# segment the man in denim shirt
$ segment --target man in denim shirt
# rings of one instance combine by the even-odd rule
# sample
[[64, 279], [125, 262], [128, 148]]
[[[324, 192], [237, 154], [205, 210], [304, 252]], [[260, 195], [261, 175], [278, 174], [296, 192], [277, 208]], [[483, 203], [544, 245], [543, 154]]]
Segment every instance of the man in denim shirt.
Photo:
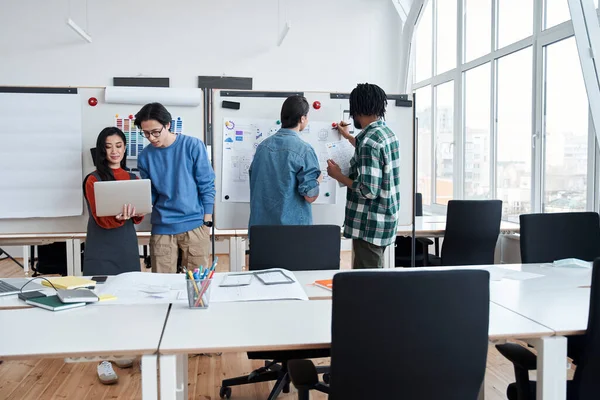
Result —
[[249, 226], [258, 225], [312, 225], [312, 214], [311, 205], [317, 198], [319, 194], [319, 184], [322, 178], [317, 156], [311, 145], [300, 138], [297, 134], [308, 125], [309, 104], [303, 96], [291, 96], [286, 99], [282, 106], [281, 115], [282, 128], [274, 135], [266, 139], [258, 146], [249, 171], [250, 179], [250, 215]]

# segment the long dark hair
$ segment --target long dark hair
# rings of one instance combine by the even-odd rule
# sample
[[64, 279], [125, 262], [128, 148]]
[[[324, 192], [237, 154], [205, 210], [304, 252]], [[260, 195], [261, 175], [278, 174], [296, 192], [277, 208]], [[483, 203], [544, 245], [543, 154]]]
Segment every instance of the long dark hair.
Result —
[[106, 140], [108, 136], [118, 135], [123, 141], [125, 148], [125, 153], [123, 158], [120, 163], [121, 168], [126, 169], [127, 147], [127, 143], [125, 135], [119, 128], [113, 127], [106, 127], [99, 133], [96, 144], [96, 158], [95, 162], [98, 173], [103, 181], [115, 180], [112, 170], [108, 164], [106, 148]]

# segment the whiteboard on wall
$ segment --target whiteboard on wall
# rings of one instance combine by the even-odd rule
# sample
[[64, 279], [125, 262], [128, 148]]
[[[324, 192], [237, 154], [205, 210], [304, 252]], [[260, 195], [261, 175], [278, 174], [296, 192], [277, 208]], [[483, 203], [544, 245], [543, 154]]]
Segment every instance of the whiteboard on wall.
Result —
[[[88, 216], [82, 189], [83, 178], [95, 169], [92, 160], [90, 149], [95, 147], [98, 134], [103, 128], [116, 125], [116, 116], [123, 117], [135, 115], [144, 104], [109, 104], [105, 102], [104, 93], [104, 88], [78, 88], [78, 105], [81, 115], [79, 147], [77, 154], [80, 166], [72, 171], [71, 183], [77, 192], [73, 191], [74, 196], [79, 196], [78, 204], [80, 208], [77, 215], [65, 217], [53, 217], [45, 218], [33, 217], [22, 219], [0, 219], [0, 233], [47, 233], [86, 232]], [[196, 106], [165, 106], [174, 118], [181, 117], [183, 121], [183, 133], [204, 140], [203, 115], [203, 104]], [[135, 227], [140, 231], [149, 231], [151, 227], [149, 214], [141, 224]], [[90, 106], [87, 100], [94, 96], [98, 101], [97, 106]], [[128, 168], [137, 168], [136, 159], [127, 161]], [[1, 197], [4, 197], [5, 187], [0, 184]], [[40, 195], [45, 196], [46, 191]], [[0, 146], [2, 152], [4, 146]]]
[[[270, 92], [214, 90], [212, 108], [212, 127], [214, 154], [214, 167], [216, 176], [215, 225], [218, 229], [247, 229], [250, 214], [248, 169], [252, 160], [256, 146], [263, 140], [278, 130], [281, 106], [287, 97], [294, 94], [303, 94], [311, 106], [309, 114], [309, 132], [299, 134], [301, 138], [313, 145], [324, 174], [324, 178], [318, 199], [313, 205], [313, 223], [343, 225], [347, 190], [326, 176], [326, 165], [327, 153], [324, 144], [340, 139], [339, 133], [332, 128], [332, 123], [348, 119], [349, 102], [348, 95], [325, 92]], [[399, 215], [399, 225], [411, 225], [413, 219], [414, 135], [414, 118], [411, 95], [388, 95], [388, 105], [386, 115], [386, 122], [399, 138], [401, 150], [401, 203]], [[239, 109], [232, 109], [227, 106], [228, 102], [239, 103]], [[315, 101], [321, 102], [319, 110], [312, 107]], [[404, 100], [396, 102], [395, 98]]]
[[0, 127], [0, 219], [40, 217], [46, 218], [75, 216], [82, 213], [82, 195], [80, 177], [82, 166], [81, 154], [82, 144], [82, 133], [80, 97], [76, 88], [2, 88], [0, 92], [0, 118], [3, 122]]

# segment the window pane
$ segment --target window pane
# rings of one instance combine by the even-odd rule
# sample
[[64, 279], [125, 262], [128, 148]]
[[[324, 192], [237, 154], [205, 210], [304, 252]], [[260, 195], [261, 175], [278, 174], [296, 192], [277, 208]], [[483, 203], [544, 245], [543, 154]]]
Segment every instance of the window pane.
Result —
[[568, 5], [568, 0], [546, 0], [545, 9], [545, 20], [544, 29], [554, 26], [571, 19], [570, 13]]
[[465, 153], [465, 165], [464, 190], [466, 199], [490, 199], [490, 103], [491, 99], [490, 90], [490, 64], [488, 63], [465, 72]]
[[432, 77], [432, 16], [431, 7], [432, 1], [429, 1], [419, 21], [416, 34], [416, 39], [415, 58], [416, 62], [415, 71], [415, 83]]
[[432, 162], [431, 158], [432, 150], [431, 117], [432, 119], [431, 106], [431, 87], [428, 86], [415, 91], [416, 95], [416, 113], [418, 120], [418, 147], [417, 184], [417, 191], [422, 193], [423, 204], [431, 205], [432, 172]]
[[454, 126], [453, 119], [454, 81], [442, 84], [436, 87], [436, 103], [435, 114], [436, 122], [435, 126], [436, 166], [436, 196], [435, 203], [440, 204], [445, 204], [453, 198], [453, 174]]
[[531, 212], [531, 190], [532, 124], [532, 49], [529, 47], [499, 59], [498, 64], [497, 145], [497, 197], [503, 201], [503, 217], [514, 222], [518, 222], [518, 215]]
[[466, 62], [470, 61], [491, 52], [491, 0], [465, 0], [465, 48], [464, 53]]
[[436, 2], [437, 6], [437, 56], [436, 60], [437, 64], [436, 74], [443, 73], [456, 67], [456, 54], [457, 50], [456, 46], [457, 30], [457, 5], [456, 0], [442, 0]]
[[572, 37], [546, 47], [546, 82], [545, 105], [546, 114], [545, 135], [545, 151], [544, 212], [586, 211], [588, 152], [588, 102], [577, 51], [575, 39]]
[[498, 0], [498, 49], [523, 39], [533, 34], [533, 0]]

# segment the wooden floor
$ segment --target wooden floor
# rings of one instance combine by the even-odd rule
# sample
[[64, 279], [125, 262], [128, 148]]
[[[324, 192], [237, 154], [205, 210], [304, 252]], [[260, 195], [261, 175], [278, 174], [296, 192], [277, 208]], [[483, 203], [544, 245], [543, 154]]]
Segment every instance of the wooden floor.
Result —
[[[66, 363], [61, 359], [44, 359], [40, 360], [6, 361], [0, 364], [0, 400], [34, 400], [57, 399], [89, 400], [114, 399], [141, 399], [141, 379], [139, 363], [128, 369], [114, 368], [119, 377], [119, 382], [111, 386], [105, 386], [98, 381], [96, 374], [96, 363]], [[189, 358], [189, 399], [212, 400], [219, 399], [219, 387], [222, 379], [247, 374], [256, 368], [262, 366], [261, 362], [248, 360], [244, 352], [209, 356], [194, 356]], [[486, 400], [496, 400], [505, 399], [506, 386], [515, 379], [511, 365], [490, 345], [488, 357], [485, 386]], [[237, 400], [266, 399], [272, 387], [271, 382], [233, 387], [232, 399]], [[24, 277], [23, 271], [9, 260], [0, 260], [0, 277]], [[229, 270], [229, 260], [227, 255], [219, 255], [219, 270]], [[350, 263], [350, 254], [342, 254], [342, 264], [346, 269]], [[292, 392], [278, 397], [282, 400], [296, 399], [293, 387]], [[312, 395], [312, 400], [325, 400], [326, 396], [320, 393], [316, 393]], [[328, 359], [315, 360], [320, 364], [328, 364]], [[43, 333], [40, 329], [39, 340], [43, 340]], [[396, 398], [391, 392], [389, 399]]]

